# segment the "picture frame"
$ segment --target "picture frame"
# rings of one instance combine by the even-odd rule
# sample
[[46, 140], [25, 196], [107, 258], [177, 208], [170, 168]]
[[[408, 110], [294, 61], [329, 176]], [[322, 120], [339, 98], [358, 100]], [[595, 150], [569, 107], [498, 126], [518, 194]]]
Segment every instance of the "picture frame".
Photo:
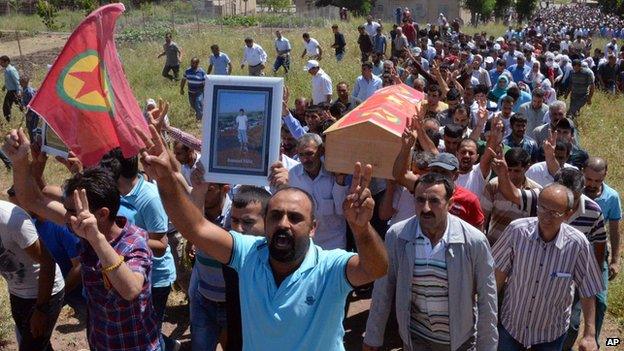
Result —
[[281, 118], [284, 78], [237, 76], [227, 76], [209, 75], [206, 80], [204, 91], [202, 127], [203, 131], [201, 160], [205, 171], [205, 181], [219, 183], [264, 186], [268, 185], [268, 178], [271, 164], [279, 159]]
[[67, 159], [70, 150], [69, 149], [60, 138], [48, 124], [44, 122], [41, 126], [41, 151], [54, 156], [58, 156], [62, 158]]

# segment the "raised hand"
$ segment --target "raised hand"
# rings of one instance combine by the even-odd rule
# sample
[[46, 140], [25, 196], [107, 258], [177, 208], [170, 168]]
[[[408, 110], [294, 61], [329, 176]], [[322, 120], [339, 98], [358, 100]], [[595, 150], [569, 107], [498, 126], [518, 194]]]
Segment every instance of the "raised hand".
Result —
[[288, 105], [289, 101], [289, 90], [287, 86], [285, 84], [284, 86], [283, 92], [282, 111], [282, 116], [284, 116], [288, 115], [289, 111]]
[[135, 127], [135, 132], [142, 140], [146, 147], [141, 152], [141, 161], [145, 171], [151, 179], [154, 179], [158, 181], [166, 179], [168, 177], [174, 178], [174, 171], [175, 167], [168, 151], [164, 145], [160, 135], [154, 125], [149, 125], [150, 134], [149, 138], [141, 129]]
[[28, 138], [24, 132], [22, 128], [18, 129], [20, 130], [15, 129], [11, 130], [9, 134], [5, 138], [5, 142], [2, 148], [2, 150], [12, 162], [16, 162], [28, 160], [28, 156], [30, 149], [30, 142]]
[[277, 161], [270, 166], [269, 182], [272, 187], [278, 189], [285, 186], [288, 186], [289, 182], [289, 172], [284, 166], [281, 161]]
[[345, 218], [349, 224], [353, 227], [361, 228], [367, 226], [373, 216], [374, 202], [371, 193], [368, 187], [372, 177], [372, 166], [369, 164], [363, 167], [359, 161], [355, 164], [352, 183], [347, 196], [343, 204], [343, 211]]
[[83, 164], [82, 163], [72, 151], [70, 151], [67, 158], [63, 158], [59, 156], [55, 156], [55, 160], [64, 165], [70, 172], [70, 173], [74, 174], [82, 172], [83, 168]]
[[158, 104], [158, 108], [153, 110], [149, 111], [148, 115], [149, 119], [149, 124], [154, 126], [159, 133], [163, 130], [162, 129], [167, 127], [165, 117], [167, 114], [170, 106], [168, 102], [159, 99]]
[[555, 131], [549, 130], [549, 136], [543, 143], [544, 154], [545, 158], [555, 158], [555, 150], [558, 133], [555, 129]]
[[90, 242], [97, 239], [100, 234], [97, 224], [96, 217], [90, 212], [89, 205], [85, 189], [81, 189], [79, 190], [74, 190], [73, 194], [73, 199], [76, 215], [72, 215], [70, 218], [70, 222], [73, 232], [80, 237], [85, 239]]
[[508, 167], [504, 158], [504, 156], [502, 150], [501, 150], [497, 152], [493, 149], [489, 148], [490, 152], [496, 155], [496, 156], [492, 158], [491, 164], [491, 168], [499, 177], [508, 173]]

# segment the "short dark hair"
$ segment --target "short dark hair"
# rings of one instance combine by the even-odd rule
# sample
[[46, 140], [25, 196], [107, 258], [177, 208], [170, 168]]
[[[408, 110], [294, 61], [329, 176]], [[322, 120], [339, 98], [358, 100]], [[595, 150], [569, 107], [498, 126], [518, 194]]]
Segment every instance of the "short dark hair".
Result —
[[69, 197], [73, 196], [73, 191], [81, 189], [85, 189], [91, 212], [103, 208], [107, 208], [110, 212], [108, 217], [111, 221], [115, 219], [120, 206], [120, 193], [118, 189], [117, 182], [113, 174], [108, 168], [97, 166], [85, 170], [81, 173], [77, 173], [71, 178], [65, 181], [64, 188], [64, 197]]
[[10, 63], [10, 59], [9, 56], [5, 55], [1, 56], [0, 57], [0, 61], [5, 61]]
[[447, 201], [450, 200], [454, 192], [455, 188], [454, 181], [447, 176], [439, 173], [430, 172], [426, 174], [419, 178], [418, 183], [421, 184], [426, 184], [430, 185], [443, 184], [446, 192], [445, 197]]
[[[511, 96], [508, 94], [509, 95], [504, 96], [501, 100], [501, 106], [504, 103], [511, 103], [513, 105], [515, 103], [515, 99]], [[509, 91], [507, 92], [509, 93]]]
[[219, 46], [216, 44], [214, 44], [209, 48], [214, 49], [219, 49]]
[[527, 151], [520, 147], [514, 147], [507, 151], [504, 156], [506, 162], [509, 167], [527, 167], [531, 161], [531, 157]]
[[336, 29], [338, 28], [338, 25], [337, 24], [333, 24], [331, 28]]
[[304, 32], [302, 36], [304, 38], [309, 38], [310, 37], [309, 33], [305, 32]]
[[[309, 193], [304, 190], [303, 189], [291, 186], [288, 186], [281, 188], [274, 193], [272, 195], [270, 199], [269, 200], [276, 196], [280, 193], [282, 192], [289, 191], [301, 193], [305, 195], [308, 199], [311, 204], [311, 219], [314, 220], [316, 219], [315, 215], [316, 207], [313, 197]], [[265, 217], [268, 210], [268, 203], [266, 207], [264, 213]]]
[[585, 183], [585, 181], [583, 173], [577, 169], [573, 168], [562, 168], [553, 177], [555, 182], [563, 185], [575, 193], [582, 193]]
[[532, 95], [536, 97], [544, 97], [544, 92], [542, 88], [536, 88], [532, 91]]
[[512, 126], [516, 123], [527, 123], [527, 119], [525, 115], [521, 113], [514, 113], [510, 118], [510, 125]]
[[451, 124], [447, 124], [444, 128], [444, 136], [446, 136], [452, 138], [461, 138], [463, 135], [464, 130], [462, 126], [459, 125], [454, 123], [449, 123]]
[[138, 156], [134, 156], [129, 158], [124, 157], [120, 148], [115, 148], [105, 154], [100, 162], [101, 166], [111, 171], [116, 180], [121, 176], [127, 179], [131, 179], [137, 176], [139, 172], [138, 162]]
[[476, 141], [470, 138], [463, 138], [460, 143], [459, 142], [458, 148], [461, 148], [462, 145], [467, 143], [471, 143], [475, 145], [475, 149], [476, 147], [478, 150], [478, 146]]
[[441, 94], [441, 90], [439, 86], [440, 85], [435, 84], [430, 84], [427, 90], [427, 93], [430, 94], [433, 92], [437, 92]]
[[373, 63], [369, 61], [365, 61], [367, 62], [363, 62], [361, 66], [363, 68], [367, 68], [372, 69], [373, 67]]
[[521, 93], [519, 88], [516, 86], [512, 86], [514, 87], [510, 87], [507, 91], [507, 97], [512, 97], [514, 101], [514, 102], [518, 100], [520, 96]]
[[559, 141], [557, 141], [555, 146], [555, 150], [561, 150], [565, 151], [568, 156], [570, 155], [572, 149], [572, 145], [570, 142], [566, 142], [561, 140]]
[[487, 95], [489, 91], [488, 87], [484, 84], [479, 84], [474, 87], [474, 92], [475, 94], [482, 93], [486, 95]]
[[234, 196], [232, 200], [232, 207], [237, 208], [243, 208], [251, 203], [258, 202], [261, 206], [261, 213], [265, 213], [268, 202], [272, 195], [265, 189], [261, 187], [254, 186], [248, 185], [242, 185], [238, 190]]

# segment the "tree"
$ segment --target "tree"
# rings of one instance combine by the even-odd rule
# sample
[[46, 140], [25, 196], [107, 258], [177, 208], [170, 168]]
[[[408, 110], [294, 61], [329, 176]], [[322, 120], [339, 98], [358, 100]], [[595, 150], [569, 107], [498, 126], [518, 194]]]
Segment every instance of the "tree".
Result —
[[494, 13], [496, 20], [498, 20], [502, 19], [506, 16], [508, 8], [512, 7], [512, 0], [496, 0], [495, 3], [494, 9]]
[[366, 15], [370, 14], [373, 6], [373, 0], [315, 0], [315, 6], [320, 7], [329, 6], [344, 7], [351, 11], [352, 11], [359, 15]]
[[483, 18], [489, 18], [494, 10], [496, 0], [465, 0], [465, 7], [469, 9], [471, 13], [471, 24], [475, 27], [478, 23], [478, 17]]
[[535, 9], [536, 5], [536, 0], [517, 0], [515, 4], [515, 10], [518, 15], [518, 22], [521, 24], [524, 19], [530, 19]]

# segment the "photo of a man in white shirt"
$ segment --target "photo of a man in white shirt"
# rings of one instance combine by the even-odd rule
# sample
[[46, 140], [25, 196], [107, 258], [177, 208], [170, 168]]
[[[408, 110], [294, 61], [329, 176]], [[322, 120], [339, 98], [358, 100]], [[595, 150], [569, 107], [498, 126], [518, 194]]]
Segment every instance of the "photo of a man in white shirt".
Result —
[[238, 133], [238, 139], [240, 146], [241, 151], [248, 151], [248, 141], [247, 130], [248, 118], [245, 113], [245, 109], [240, 109], [239, 114], [236, 118], [236, 121]]

